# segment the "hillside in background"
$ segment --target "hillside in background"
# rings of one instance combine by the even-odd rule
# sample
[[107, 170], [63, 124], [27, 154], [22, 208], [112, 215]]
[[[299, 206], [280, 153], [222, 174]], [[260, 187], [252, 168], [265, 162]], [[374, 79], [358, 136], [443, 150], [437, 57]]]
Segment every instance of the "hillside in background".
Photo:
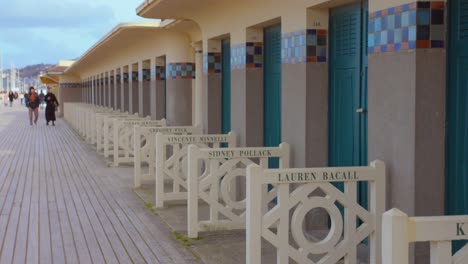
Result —
[[41, 72], [45, 72], [48, 69], [54, 66], [53, 64], [37, 64], [35, 65], [30, 65], [20, 69], [20, 74], [21, 78], [36, 79], [38, 79], [37, 78]]

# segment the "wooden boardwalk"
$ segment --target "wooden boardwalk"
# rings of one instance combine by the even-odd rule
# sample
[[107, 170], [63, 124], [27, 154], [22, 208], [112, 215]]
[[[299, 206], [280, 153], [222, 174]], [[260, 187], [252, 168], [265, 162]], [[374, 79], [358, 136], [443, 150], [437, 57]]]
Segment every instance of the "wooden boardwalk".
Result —
[[[0, 263], [191, 263], [197, 263], [196, 259], [176, 240], [159, 218], [151, 213], [130, 189], [129, 185], [115, 169], [108, 168], [104, 160], [82, 141], [72, 129], [62, 120], [57, 121], [57, 127], [45, 126], [42, 111], [39, 123], [36, 127], [29, 127], [26, 109], [20, 108], [6, 109], [2, 107], [0, 111]], [[133, 176], [127, 173], [129, 179]]]

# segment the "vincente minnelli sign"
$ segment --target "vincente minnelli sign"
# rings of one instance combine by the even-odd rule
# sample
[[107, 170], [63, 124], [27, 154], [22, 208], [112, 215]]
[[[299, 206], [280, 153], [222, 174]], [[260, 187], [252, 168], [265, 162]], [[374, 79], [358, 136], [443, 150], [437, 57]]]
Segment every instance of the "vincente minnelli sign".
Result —
[[200, 142], [200, 143], [205, 142], [211, 142], [215, 143], [222, 142], [228, 142], [230, 137], [226, 136], [167, 136], [166, 140], [170, 143], [187, 143], [185, 144]]
[[281, 172], [277, 174], [277, 178], [278, 182], [312, 182], [316, 181], [320, 182], [329, 181], [359, 181], [360, 179], [357, 170], [350, 170], [348, 171], [328, 171], [306, 172]]

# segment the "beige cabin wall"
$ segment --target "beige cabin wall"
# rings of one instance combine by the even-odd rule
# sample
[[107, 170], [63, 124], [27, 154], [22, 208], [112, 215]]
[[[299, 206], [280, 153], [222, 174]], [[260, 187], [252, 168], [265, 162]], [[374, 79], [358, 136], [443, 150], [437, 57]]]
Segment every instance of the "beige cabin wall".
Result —
[[193, 48], [191, 46], [191, 39], [187, 34], [167, 31], [164, 32], [156, 31], [152, 34], [148, 34], [143, 36], [139, 36], [141, 39], [128, 46], [124, 47], [117, 45], [104, 52], [99, 52], [99, 58], [88, 64], [87, 67], [79, 72], [81, 79], [85, 79], [89, 77], [112, 69], [116, 69], [126, 65], [143, 61], [160, 56], [166, 55], [167, 63], [178, 62], [193, 62], [194, 58]]

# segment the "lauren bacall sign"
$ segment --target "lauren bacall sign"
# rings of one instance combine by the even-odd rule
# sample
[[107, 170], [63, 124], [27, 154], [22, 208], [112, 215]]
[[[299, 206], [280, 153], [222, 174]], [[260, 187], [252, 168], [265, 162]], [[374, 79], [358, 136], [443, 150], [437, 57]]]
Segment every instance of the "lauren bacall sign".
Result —
[[359, 181], [360, 179], [356, 170], [351, 170], [347, 171], [340, 171], [332, 172], [334, 171], [326, 172], [322, 172], [318, 174], [315, 172], [280, 173], [278, 175], [278, 182], [287, 182], [298, 183], [302, 182], [321, 181], [341, 181], [352, 180]]
[[332, 182], [355, 181], [369, 181], [375, 179], [375, 173], [367, 167], [339, 167], [335, 168], [324, 168], [302, 169], [290, 169], [282, 171], [280, 170], [265, 170], [264, 175], [268, 177], [268, 182], [273, 183], [307, 183]]
[[468, 263], [468, 244], [453, 255], [452, 254], [452, 241], [457, 240], [464, 240], [468, 239], [468, 216], [447, 216], [425, 217], [409, 217], [404, 213], [397, 209], [393, 209], [384, 213], [383, 220], [383, 264], [393, 264], [395, 263], [408, 264], [409, 249], [409, 244], [415, 242], [430, 242], [431, 248], [431, 264], [463, 264]]

